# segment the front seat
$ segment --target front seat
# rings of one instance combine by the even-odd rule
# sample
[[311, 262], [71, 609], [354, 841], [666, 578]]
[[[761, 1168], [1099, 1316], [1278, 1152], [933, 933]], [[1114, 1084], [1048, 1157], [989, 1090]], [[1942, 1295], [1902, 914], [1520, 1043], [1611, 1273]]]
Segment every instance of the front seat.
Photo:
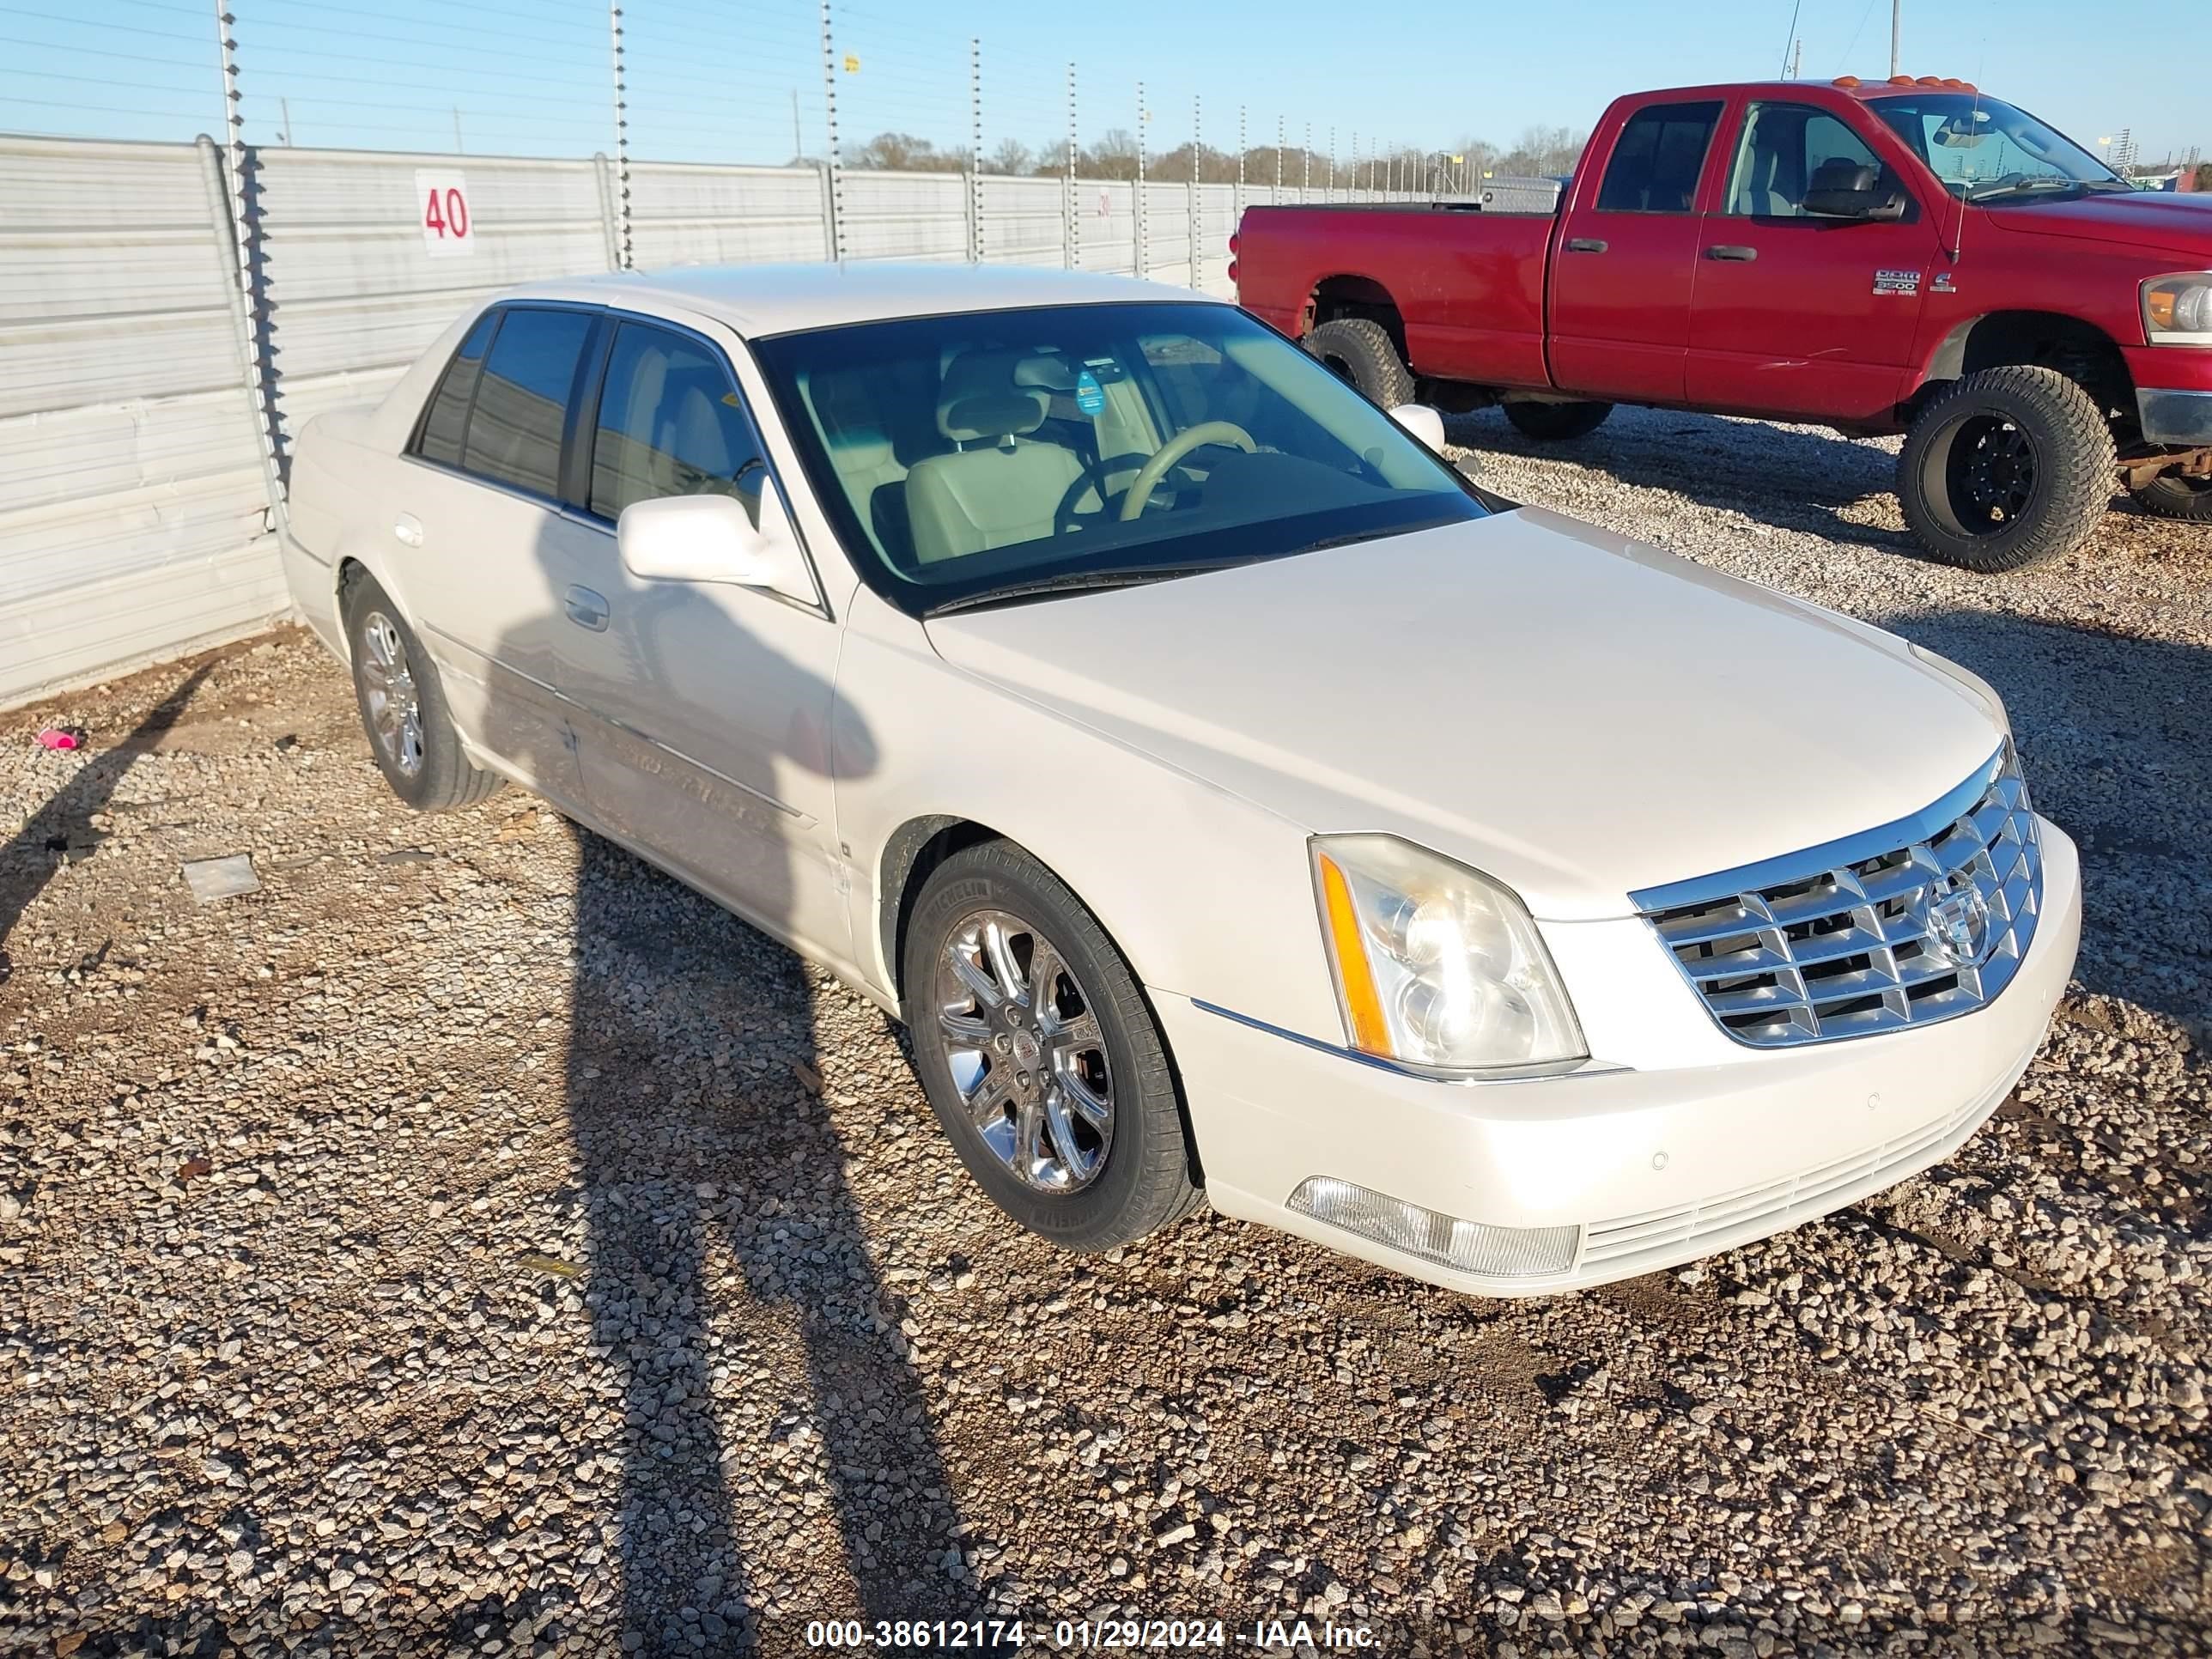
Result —
[[937, 428], [957, 446], [953, 453], [917, 460], [906, 478], [906, 500], [915, 559], [925, 564], [1054, 536], [1060, 507], [1085, 474], [1082, 461], [1072, 450], [1056, 444], [1025, 441], [1046, 420], [1051, 396], [1043, 386], [1020, 384], [1017, 374], [1033, 355], [1017, 350], [975, 350], [956, 358], [946, 369], [936, 407]]

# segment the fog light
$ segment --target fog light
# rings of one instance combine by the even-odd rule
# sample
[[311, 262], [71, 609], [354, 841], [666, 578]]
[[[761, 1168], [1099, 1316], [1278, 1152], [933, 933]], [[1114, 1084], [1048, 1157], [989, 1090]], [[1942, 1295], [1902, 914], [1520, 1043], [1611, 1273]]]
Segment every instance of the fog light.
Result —
[[1534, 1229], [1499, 1227], [1453, 1218], [1333, 1177], [1313, 1176], [1303, 1181], [1289, 1199], [1287, 1208], [1376, 1243], [1460, 1273], [1495, 1277], [1522, 1277], [1566, 1272], [1574, 1265], [1581, 1230], [1574, 1224]]

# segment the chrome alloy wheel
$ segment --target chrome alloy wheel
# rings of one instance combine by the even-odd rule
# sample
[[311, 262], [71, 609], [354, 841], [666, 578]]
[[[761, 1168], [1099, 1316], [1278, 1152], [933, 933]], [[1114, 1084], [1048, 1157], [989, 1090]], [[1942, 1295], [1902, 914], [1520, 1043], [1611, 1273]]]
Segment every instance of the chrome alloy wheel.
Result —
[[387, 758], [407, 777], [419, 774], [423, 763], [423, 736], [418, 692], [402, 636], [396, 624], [383, 611], [372, 610], [362, 619], [356, 652], [370, 726]]
[[966, 916], [951, 930], [936, 972], [935, 999], [952, 1079], [970, 1122], [988, 1149], [1026, 1185], [1047, 1194], [1067, 1194], [1086, 1187], [1103, 1170], [1115, 1127], [1113, 1085], [1101, 1029], [1088, 996], [1058, 949], [1031, 924], [1004, 911], [980, 911]]

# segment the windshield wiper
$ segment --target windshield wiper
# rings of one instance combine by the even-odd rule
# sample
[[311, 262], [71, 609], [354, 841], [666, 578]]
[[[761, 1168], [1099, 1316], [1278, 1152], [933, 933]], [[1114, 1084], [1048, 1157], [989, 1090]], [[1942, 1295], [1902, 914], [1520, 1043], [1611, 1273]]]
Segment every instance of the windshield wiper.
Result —
[[1060, 575], [994, 588], [928, 607], [922, 614], [927, 618], [989, 605], [1031, 599], [1141, 586], [1225, 568], [1250, 561], [1238, 560], [1175, 565], [1152, 565], [1111, 568], [1067, 573]]
[[2045, 177], [1995, 186], [1981, 191], [1970, 191], [1966, 198], [1972, 203], [1979, 204], [2019, 193], [2032, 193], [2055, 191], [2070, 191], [2096, 187], [2096, 181], [2077, 180]]

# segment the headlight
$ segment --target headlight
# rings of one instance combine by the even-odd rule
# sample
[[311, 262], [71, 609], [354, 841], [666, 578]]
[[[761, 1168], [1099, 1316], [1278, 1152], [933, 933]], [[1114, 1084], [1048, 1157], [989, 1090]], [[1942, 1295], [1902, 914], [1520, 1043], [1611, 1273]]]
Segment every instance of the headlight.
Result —
[[1361, 1052], [1437, 1072], [1468, 1073], [1545, 1066], [1578, 1060], [1588, 1054], [1577, 1019], [1540, 935], [1519, 897], [1493, 880], [1390, 836], [1352, 835], [1317, 837], [1310, 843], [1321, 917], [1349, 1040]]
[[2150, 279], [2141, 285], [2141, 305], [2147, 338], [2153, 344], [2179, 343], [2212, 346], [2212, 272], [2180, 272]]

